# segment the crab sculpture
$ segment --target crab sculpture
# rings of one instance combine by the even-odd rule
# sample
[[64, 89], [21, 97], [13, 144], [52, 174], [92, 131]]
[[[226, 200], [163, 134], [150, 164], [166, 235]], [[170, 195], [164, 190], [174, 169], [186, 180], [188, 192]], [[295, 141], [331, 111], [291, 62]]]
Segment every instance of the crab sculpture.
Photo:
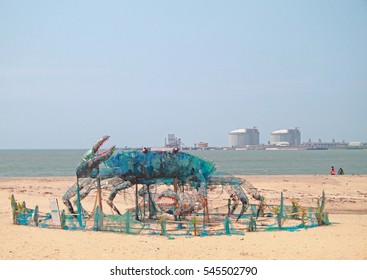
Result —
[[249, 202], [244, 190], [248, 191], [252, 197], [258, 200], [263, 199], [259, 192], [248, 181], [230, 176], [220, 176], [216, 174], [214, 164], [198, 157], [175, 149], [171, 152], [163, 151], [151, 151], [145, 148], [141, 151], [116, 151], [115, 145], [102, 152], [99, 152], [100, 147], [109, 139], [109, 136], [104, 136], [96, 142], [90, 150], [85, 153], [76, 169], [77, 182], [67, 190], [63, 197], [63, 201], [70, 213], [76, 214], [70, 201], [80, 190], [80, 198], [83, 199], [89, 194], [91, 190], [97, 186], [105, 186], [112, 189], [106, 202], [117, 214], [121, 215], [120, 210], [114, 205], [113, 201], [119, 191], [132, 187], [134, 185], [146, 185], [161, 184], [172, 185], [175, 183], [180, 186], [189, 185], [196, 190], [201, 199], [203, 207], [208, 214], [208, 207], [207, 198], [209, 185], [218, 185], [227, 186], [226, 190], [230, 193], [232, 200], [239, 202], [233, 206], [229, 214], [233, 213], [240, 201], [242, 205], [238, 220], [246, 210]]

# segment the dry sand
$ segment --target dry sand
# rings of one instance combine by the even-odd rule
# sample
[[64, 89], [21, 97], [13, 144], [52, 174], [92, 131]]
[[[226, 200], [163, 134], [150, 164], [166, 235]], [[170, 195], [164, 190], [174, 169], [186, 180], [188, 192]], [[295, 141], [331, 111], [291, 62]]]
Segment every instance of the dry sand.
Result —
[[[324, 189], [327, 197], [326, 211], [330, 213], [329, 218], [333, 225], [297, 231], [253, 232], [242, 235], [195, 237], [178, 236], [171, 240], [164, 236], [150, 235], [130, 235], [106, 232], [80, 231], [70, 231], [13, 225], [11, 218], [10, 197], [13, 193], [18, 201], [26, 201], [29, 207], [39, 206], [41, 211], [50, 212], [49, 199], [56, 197], [60, 201], [63, 194], [75, 181], [75, 177], [13, 178], [0, 178], [0, 259], [5, 260], [43, 260], [47, 259], [82, 260], [104, 259], [109, 260], [122, 259], [135, 260], [158, 260], [162, 259], [177, 260], [251, 259], [270, 260], [274, 259], [293, 260], [367, 260], [367, 175], [349, 175], [339, 176], [317, 175], [279, 175], [277, 176], [246, 176], [245, 178], [260, 190], [269, 203], [279, 204], [280, 192], [284, 193], [286, 204], [291, 204], [291, 198], [298, 198], [302, 205], [314, 205]], [[94, 199], [92, 195], [84, 202], [90, 205]], [[60, 208], [65, 209], [64, 205], [60, 202]], [[117, 206], [121, 197], [116, 200]]]

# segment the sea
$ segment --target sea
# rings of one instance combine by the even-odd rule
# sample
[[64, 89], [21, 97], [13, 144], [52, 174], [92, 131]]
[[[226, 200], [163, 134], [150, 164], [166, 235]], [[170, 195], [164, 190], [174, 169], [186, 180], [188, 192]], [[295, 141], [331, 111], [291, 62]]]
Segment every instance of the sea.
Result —
[[[330, 167], [333, 166], [337, 171], [341, 166], [346, 174], [367, 174], [367, 150], [202, 150], [197, 150], [193, 151], [184, 151], [215, 163], [217, 167], [218, 172], [225, 174], [240, 175], [281, 175], [304, 174], [329, 174]], [[56, 149], [54, 150], [0, 150], [0, 177], [26, 177], [49, 176], [75, 176], [76, 167], [86, 150], [66, 149]]]

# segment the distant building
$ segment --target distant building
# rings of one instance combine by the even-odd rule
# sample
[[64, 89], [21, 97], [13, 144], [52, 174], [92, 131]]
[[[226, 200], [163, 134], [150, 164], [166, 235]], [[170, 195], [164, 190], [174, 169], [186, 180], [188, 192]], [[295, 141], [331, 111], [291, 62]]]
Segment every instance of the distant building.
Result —
[[177, 148], [181, 149], [182, 147], [182, 143], [180, 138], [175, 137], [175, 134], [168, 134], [168, 143], [166, 138], [165, 140], [165, 147], [168, 148]]
[[208, 147], [208, 143], [206, 142], [201, 142], [197, 143], [197, 148], [200, 149], [207, 149]]
[[357, 142], [353, 141], [355, 142], [349, 142], [348, 145], [350, 147], [362, 147], [363, 145], [363, 143], [361, 142]]
[[247, 146], [255, 145], [259, 145], [259, 132], [257, 128], [245, 129], [241, 128], [243, 129], [238, 129], [234, 130], [229, 133], [229, 147], [238, 148], [244, 148]]
[[298, 128], [294, 128], [296, 129], [283, 129], [275, 131], [272, 132], [270, 138], [270, 143], [271, 145], [284, 146], [299, 146], [301, 142], [301, 136], [300, 132]]

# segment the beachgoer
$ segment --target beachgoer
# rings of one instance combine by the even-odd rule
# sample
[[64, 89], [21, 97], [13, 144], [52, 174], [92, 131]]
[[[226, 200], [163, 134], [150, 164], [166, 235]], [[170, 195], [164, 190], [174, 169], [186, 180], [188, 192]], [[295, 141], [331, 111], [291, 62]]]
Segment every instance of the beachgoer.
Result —
[[330, 173], [332, 175], [336, 175], [336, 173], [334, 169], [334, 166], [331, 166]]
[[344, 171], [343, 168], [339, 168], [338, 173], [336, 174], [340, 175], [344, 175]]

